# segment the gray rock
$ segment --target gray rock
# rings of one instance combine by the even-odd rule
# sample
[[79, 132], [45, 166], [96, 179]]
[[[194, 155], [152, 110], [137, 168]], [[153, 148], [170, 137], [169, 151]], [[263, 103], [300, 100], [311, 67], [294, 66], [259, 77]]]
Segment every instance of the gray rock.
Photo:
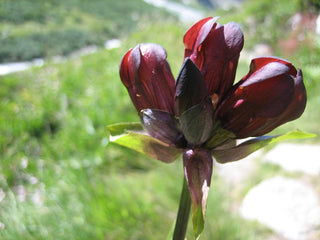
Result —
[[262, 157], [262, 152], [260, 151], [256, 151], [245, 158], [241, 160], [233, 162], [222, 164], [215, 162], [215, 167], [214, 169], [219, 177], [221, 177], [228, 184], [233, 185], [231, 186], [236, 186], [241, 182], [246, 179], [249, 178], [254, 171], [256, 167], [257, 162], [256, 160]]
[[291, 172], [302, 172], [311, 175], [316, 175], [320, 174], [320, 145], [309, 145], [287, 144], [279, 144], [265, 155], [263, 158], [263, 162], [268, 162], [279, 165], [284, 169]]
[[290, 240], [304, 240], [315, 239], [316, 234], [319, 234], [320, 224], [320, 206], [316, 192], [308, 185], [298, 180], [286, 178], [278, 176], [270, 179], [265, 180], [250, 190], [244, 199], [240, 210], [243, 217], [252, 220], [256, 220], [264, 224], [279, 234]]

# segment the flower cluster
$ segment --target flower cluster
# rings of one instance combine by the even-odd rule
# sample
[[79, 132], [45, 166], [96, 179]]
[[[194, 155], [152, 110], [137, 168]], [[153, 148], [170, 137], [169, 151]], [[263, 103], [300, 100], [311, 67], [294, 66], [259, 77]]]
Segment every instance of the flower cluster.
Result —
[[204, 217], [208, 192], [212, 173], [212, 157], [221, 158], [223, 162], [238, 160], [243, 155], [244, 147], [240, 148], [239, 154], [232, 156], [223, 153], [231, 147], [235, 150], [235, 139], [260, 136], [264, 135], [280, 125], [297, 118], [303, 113], [306, 103], [306, 94], [301, 70], [297, 70], [290, 62], [276, 57], [260, 57], [252, 60], [248, 74], [235, 84], [235, 76], [239, 58], [244, 42], [243, 34], [238, 24], [231, 22], [225, 25], [217, 24], [217, 18], [205, 18], [193, 25], [186, 33], [183, 40], [185, 47], [184, 61], [176, 81], [170, 69], [165, 49], [159, 45], [151, 43], [138, 45], [123, 56], [120, 66], [120, 76], [123, 83], [126, 87], [133, 103], [139, 114], [143, 126], [149, 136], [176, 150], [183, 153], [183, 162], [192, 202], [194, 219]]

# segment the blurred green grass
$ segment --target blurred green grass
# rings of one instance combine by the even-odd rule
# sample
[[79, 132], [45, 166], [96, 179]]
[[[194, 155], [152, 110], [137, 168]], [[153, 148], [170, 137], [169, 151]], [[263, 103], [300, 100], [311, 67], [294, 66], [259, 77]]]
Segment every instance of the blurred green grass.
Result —
[[67, 55], [80, 48], [90, 45], [95, 45], [102, 46], [106, 40], [114, 38], [120, 38], [126, 36], [131, 32], [143, 26], [144, 22], [167, 21], [175, 18], [162, 10], [153, 7], [140, 0], [125, 0], [117, 1], [105, 0], [107, 1], [95, 0], [86, 1], [80, 0], [49, 0], [43, 1], [37, 0], [33, 1], [25, 0], [0, 0], [0, 28], [1, 32], [0, 39], [0, 62], [11, 61], [23, 61], [37, 58], [50, 57], [60, 55]]
[[[62, 64], [48, 63], [42, 68], [0, 77], [1, 85], [1, 155], [0, 186], [7, 195], [1, 202], [0, 220], [5, 226], [0, 232], [0, 238], [11, 239], [164, 239], [172, 226], [176, 213], [183, 173], [181, 160], [171, 165], [162, 164], [126, 149], [111, 145], [106, 148], [106, 138], [105, 125], [122, 121], [138, 121], [138, 117], [118, 76], [118, 66], [123, 53], [130, 47], [140, 42], [154, 41], [162, 44], [168, 51], [168, 58], [176, 76], [182, 60], [183, 50], [181, 39], [185, 29], [176, 25], [163, 25], [155, 24], [143, 31], [131, 35], [128, 41], [123, 44], [121, 48], [112, 50], [102, 50], [94, 54], [71, 60]], [[227, 212], [228, 205], [222, 200], [223, 190], [214, 184], [213, 194], [220, 198], [213, 198], [208, 207], [214, 220], [217, 213], [225, 216], [219, 222], [213, 221], [211, 229], [209, 219], [207, 236], [219, 236], [220, 233], [227, 239], [233, 239], [234, 233], [247, 239], [246, 231], [242, 229], [232, 214]], [[234, 231], [227, 230], [225, 225], [234, 222]], [[191, 228], [188, 236], [192, 236]]]
[[[5, 195], [0, 205], [0, 239], [157, 239], [165, 239], [174, 222], [182, 181], [183, 172], [181, 160], [169, 165], [163, 164], [126, 149], [111, 144], [107, 147], [106, 125], [122, 121], [138, 121], [138, 117], [127, 93], [120, 81], [118, 74], [119, 63], [123, 53], [140, 42], [157, 42], [166, 48], [170, 65], [176, 77], [183, 59], [183, 49], [182, 38], [187, 26], [168, 21], [164, 24], [155, 22], [144, 23], [144, 27], [131, 34], [123, 42], [120, 48], [109, 50], [100, 50], [94, 54], [68, 60], [62, 63], [46, 62], [45, 66], [14, 74], [0, 76], [0, 165], [0, 197]], [[232, 210], [235, 201], [229, 197], [230, 193], [223, 181], [214, 174], [208, 205], [207, 218], [203, 239], [265, 239], [270, 232], [262, 226], [244, 221]], [[319, 134], [318, 121], [320, 113], [316, 110], [320, 100], [317, 95], [320, 75], [318, 62], [306, 62], [307, 56], [318, 57], [317, 52], [311, 52], [307, 49], [300, 52], [292, 62], [303, 69], [309, 94], [308, 108], [302, 118], [279, 129], [279, 132], [298, 127]], [[244, 62], [239, 63], [239, 75], [248, 71], [248, 65]], [[192, 228], [188, 227], [188, 238], [192, 239]], [[249, 42], [255, 40], [249, 35]]]

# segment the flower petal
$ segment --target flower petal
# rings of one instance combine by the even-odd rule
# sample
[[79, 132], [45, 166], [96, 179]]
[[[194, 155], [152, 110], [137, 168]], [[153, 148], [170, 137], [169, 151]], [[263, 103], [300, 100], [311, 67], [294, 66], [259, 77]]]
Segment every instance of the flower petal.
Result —
[[221, 100], [227, 91], [232, 87], [234, 80], [240, 52], [242, 49], [244, 41], [242, 32], [238, 24], [232, 22], [222, 26], [216, 22], [217, 18], [207, 18], [200, 21], [190, 28], [184, 36], [185, 52], [185, 58], [188, 57], [199, 67], [205, 79], [208, 89], [210, 95], [217, 94]]
[[159, 45], [151, 43], [149, 44], [141, 44], [130, 50], [123, 56], [120, 66], [120, 76], [123, 83], [126, 87], [128, 91], [132, 101], [138, 112], [143, 109], [149, 108], [154, 109], [159, 109], [173, 113], [173, 106], [175, 83], [170, 67], [166, 59], [167, 55], [165, 50]]
[[176, 146], [177, 147], [182, 148], [187, 144], [181, 132], [178, 127], [177, 122], [175, 118], [172, 114], [159, 110], [149, 109], [145, 109], [141, 111], [141, 120], [146, 129], [151, 136], [160, 140], [172, 146]]
[[[292, 120], [300, 116], [305, 108], [306, 98], [305, 89], [302, 80], [301, 71], [297, 72], [292, 65], [284, 60], [276, 58], [262, 58], [253, 60], [250, 67], [250, 71], [234, 88], [229, 94], [219, 108], [217, 114], [224, 128], [235, 133], [237, 137], [243, 138], [251, 136], [259, 136], [271, 131], [276, 127], [284, 123]], [[290, 74], [298, 74], [297, 76]]]
[[257, 129], [258, 130], [260, 135], [271, 131], [277, 127], [289, 121], [295, 120], [296, 119], [300, 117], [304, 111], [306, 104], [306, 92], [305, 87], [303, 83], [302, 73], [300, 69], [294, 79], [294, 94], [291, 102], [284, 112], [279, 116], [276, 118], [266, 120], [264, 124]]
[[280, 122], [283, 120], [287, 121], [291, 121], [300, 117], [304, 111], [306, 104], [307, 99], [306, 90], [303, 81], [302, 71], [299, 69], [296, 76], [294, 76], [294, 95], [292, 100], [290, 104], [287, 108], [285, 112], [283, 112], [281, 116], [279, 118]]
[[294, 66], [288, 61], [284, 59], [277, 57], [270, 56], [266, 56], [264, 57], [260, 57], [252, 59], [250, 66], [250, 70], [249, 74], [259, 70], [261, 68], [271, 62], [278, 62], [283, 64], [288, 67], [289, 67], [289, 69], [288, 73], [291, 75], [296, 75], [297, 73], [297, 72]]
[[178, 75], [176, 84], [175, 103], [175, 114], [179, 116], [188, 109], [195, 105], [196, 105], [203, 101], [208, 95], [207, 88], [205, 82], [201, 73], [197, 66], [187, 57], [184, 62]]
[[209, 189], [211, 181], [212, 171], [212, 165], [213, 163], [211, 153], [208, 149], [186, 149], [183, 154], [183, 165], [184, 163], [185, 176], [187, 180], [192, 203], [193, 214], [192, 218], [194, 231], [196, 238], [198, 237], [203, 230], [204, 226], [206, 208]]
[[[185, 55], [191, 56], [192, 52], [192, 51], [195, 47], [196, 46], [200, 45], [209, 33], [213, 27], [214, 28], [217, 24], [216, 21], [219, 17], [211, 18], [213, 17], [209, 17], [201, 20], [196, 23], [189, 28], [185, 34], [183, 40], [185, 47]], [[203, 26], [206, 24], [205, 28]], [[198, 37], [201, 36], [201, 38]]]

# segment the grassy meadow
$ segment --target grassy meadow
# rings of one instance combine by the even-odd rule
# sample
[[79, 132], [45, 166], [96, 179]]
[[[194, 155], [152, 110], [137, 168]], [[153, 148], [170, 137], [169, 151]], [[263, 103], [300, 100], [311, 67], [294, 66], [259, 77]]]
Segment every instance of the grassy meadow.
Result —
[[[126, 239], [136, 240], [147, 239], [166, 239], [173, 226], [178, 205], [183, 173], [181, 159], [171, 164], [165, 164], [112, 144], [108, 144], [106, 125], [114, 123], [139, 120], [125, 88], [121, 83], [118, 73], [121, 56], [130, 48], [141, 42], [154, 42], [165, 46], [173, 73], [177, 76], [183, 57], [182, 37], [189, 26], [175, 22], [175, 18], [163, 11], [159, 11], [139, 0], [115, 1], [85, 1], [76, 0], [68, 1], [48, 1], [44, 4], [34, 1], [36, 7], [31, 8], [30, 1], [20, 0], [13, 4], [9, 1], [0, 1], [0, 32], [0, 61], [27, 60], [36, 57], [48, 57], [44, 66], [0, 77], [0, 239], [11, 240], [21, 239], [32, 240], [105, 239], [109, 240]], [[239, 191], [233, 193], [214, 172], [208, 204], [207, 219], [202, 239], [247, 240], [265, 239], [271, 232], [261, 225], [243, 220], [236, 211], [231, 210], [240, 202], [249, 186], [253, 186], [263, 178], [282, 171], [275, 167], [261, 164], [253, 178], [241, 186]], [[316, 38], [311, 47], [303, 45], [288, 57], [295, 65], [302, 68], [309, 97], [307, 109], [302, 118], [277, 129], [277, 133], [298, 128], [307, 131], [320, 134], [318, 123], [320, 116], [318, 109], [320, 72], [320, 41], [318, 36], [307, 33], [307, 38]], [[245, 20], [250, 17], [254, 18], [258, 9], [265, 15], [272, 2], [282, 2], [281, 11], [270, 14], [274, 25], [260, 26], [267, 33], [279, 25], [279, 15], [289, 17], [299, 10], [298, 1], [259, 1], [247, 0], [241, 9], [232, 9], [228, 11], [208, 12], [208, 15], [220, 15], [221, 23], [233, 20], [241, 23], [245, 36], [245, 48], [251, 48], [256, 39]], [[107, 38], [119, 38], [123, 41], [119, 48], [108, 50], [101, 48], [96, 53], [76, 58], [71, 58], [59, 63], [50, 60], [51, 56], [67, 54], [80, 47], [91, 44], [101, 45]], [[286, 38], [285, 26], [268, 39], [257, 38], [258, 43], [265, 42], [271, 45], [279, 56], [284, 57], [282, 49], [278, 48], [277, 39]], [[247, 60], [240, 60], [238, 79], [250, 69]], [[46, 40], [34, 46], [34, 39], [52, 39], [52, 44]], [[189, 224], [188, 239], [192, 239], [192, 228]], [[61, 38], [57, 31], [63, 32], [68, 38]], [[315, 144], [319, 143], [319, 139], [308, 140]], [[30, 51], [26, 58], [23, 49]], [[9, 9], [17, 15], [8, 15]], [[75, 40], [83, 41], [80, 46]], [[73, 35], [75, 30], [82, 33]], [[257, 19], [258, 24], [265, 23]], [[3, 34], [9, 34], [7, 39]]]
[[38, 0], [0, 0], [0, 25], [1, 29], [0, 46], [0, 62], [28, 60], [36, 58], [50, 57], [69, 54], [82, 47], [93, 44], [102, 46], [107, 39], [117, 38], [126, 36], [139, 27], [143, 26], [145, 22], [150, 22], [159, 20], [163, 21], [174, 18], [164, 11], [156, 9], [140, 0], [105, 1], [97, 0], [84, 1], [80, 0], [48, 0], [44, 1]]

